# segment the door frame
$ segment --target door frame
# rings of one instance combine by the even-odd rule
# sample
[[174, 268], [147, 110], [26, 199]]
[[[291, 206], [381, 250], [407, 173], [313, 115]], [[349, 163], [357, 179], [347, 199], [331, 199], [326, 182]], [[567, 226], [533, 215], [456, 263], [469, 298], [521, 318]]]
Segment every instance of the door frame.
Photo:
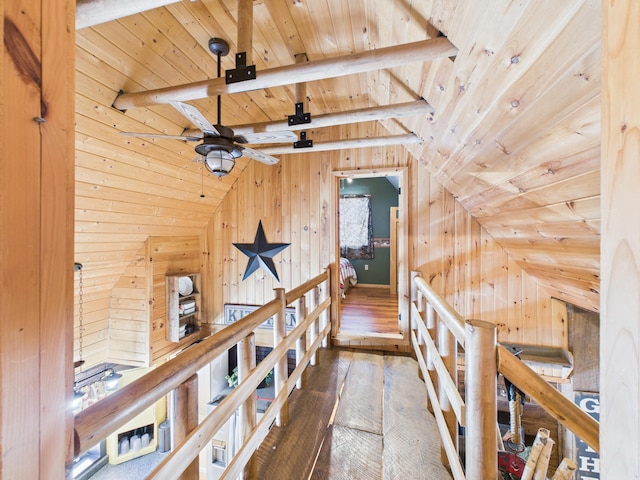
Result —
[[[340, 280], [339, 273], [339, 259], [340, 255], [339, 240], [339, 214], [340, 180], [348, 178], [364, 178], [394, 176], [399, 177], [398, 213], [397, 246], [397, 285], [399, 324], [400, 334], [385, 334], [359, 335], [352, 346], [374, 346], [379, 347], [387, 345], [397, 349], [399, 344], [408, 345], [410, 341], [409, 302], [410, 297], [409, 290], [410, 284], [408, 260], [409, 250], [408, 220], [409, 206], [409, 190], [408, 167], [363, 169], [351, 170], [336, 170], [332, 172], [334, 179], [332, 183], [332, 215], [333, 219], [331, 231], [331, 257], [336, 268], [332, 269], [332, 285], [338, 285]], [[340, 345], [350, 345], [350, 339], [340, 335], [340, 311], [339, 302], [333, 312], [332, 338], [336, 339], [336, 343]]]

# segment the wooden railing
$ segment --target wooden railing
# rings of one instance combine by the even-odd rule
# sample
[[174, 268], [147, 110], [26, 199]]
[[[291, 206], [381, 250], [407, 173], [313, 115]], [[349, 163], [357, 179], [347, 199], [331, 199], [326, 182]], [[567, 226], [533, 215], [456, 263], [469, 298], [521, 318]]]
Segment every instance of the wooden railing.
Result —
[[[170, 392], [176, 389], [176, 408], [184, 414], [175, 417], [178, 423], [174, 431], [175, 447], [167, 457], [147, 478], [175, 480], [182, 471], [182, 478], [198, 478], [198, 455], [237, 409], [241, 409], [240, 428], [243, 444], [226, 469], [222, 478], [236, 478], [245, 470], [247, 479], [255, 473], [255, 463], [252, 458], [254, 452], [267, 434], [275, 419], [277, 426], [288, 422], [287, 399], [294, 387], [303, 387], [305, 366], [315, 364], [317, 348], [326, 343], [330, 331], [329, 310], [331, 304], [329, 270], [287, 293], [282, 289], [276, 289], [275, 299], [219, 332], [186, 349], [182, 353], [104, 399], [80, 412], [75, 419], [75, 455], [83, 453]], [[197, 372], [237, 343], [239, 354], [239, 385], [201, 422], [197, 424]], [[274, 348], [264, 360], [255, 366], [255, 329], [274, 315]], [[273, 368], [275, 398], [261, 419], [256, 424], [256, 388]], [[285, 330], [285, 313], [288, 304], [296, 307], [296, 327], [287, 334]], [[287, 352], [296, 348], [296, 367], [289, 377], [287, 369]]]
[[[504, 347], [497, 343], [495, 324], [478, 320], [465, 320], [432, 289], [424, 279], [415, 271], [412, 280], [411, 339], [427, 388], [429, 399], [442, 438], [443, 448], [443, 462], [449, 466], [454, 479], [484, 480], [498, 478], [497, 451], [501, 441], [497, 426], [496, 377], [500, 373], [561, 423], [595, 450], [599, 452], [599, 424]], [[465, 351], [465, 400], [459, 395], [457, 358], [458, 346]], [[465, 467], [461, 463], [458, 447], [458, 426], [465, 426]]]

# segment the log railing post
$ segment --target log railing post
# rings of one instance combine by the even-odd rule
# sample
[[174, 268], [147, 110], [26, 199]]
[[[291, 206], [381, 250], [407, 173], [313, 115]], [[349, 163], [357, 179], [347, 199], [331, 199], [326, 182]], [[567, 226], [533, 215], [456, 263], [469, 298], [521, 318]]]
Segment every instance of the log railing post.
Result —
[[[319, 293], [316, 286], [310, 293], [309, 302], [309, 310], [313, 312], [319, 303]], [[315, 341], [318, 336], [319, 332], [319, 323], [317, 318], [310, 324], [310, 334], [309, 343], [311, 344]], [[311, 355], [310, 364], [313, 366], [317, 365], [317, 353], [315, 352]]]
[[[416, 271], [411, 271], [410, 298], [411, 302], [416, 304], [419, 312], [423, 311], [421, 307], [422, 305], [421, 298], [421, 294], [414, 281], [415, 278], [420, 276], [420, 272]], [[410, 318], [410, 329], [416, 331], [417, 337], [420, 344], [421, 336], [419, 331], [415, 320], [412, 315]]]
[[[318, 292], [318, 298], [317, 303], [319, 304], [321, 300], [323, 292], [325, 294], [324, 298], [326, 298], [326, 294], [330, 294], [330, 286], [328, 282], [325, 282], [320, 285], [316, 287]], [[330, 309], [324, 309], [320, 315], [320, 329], [323, 331], [328, 324], [330, 320], [328, 319], [330, 318], [329, 313]], [[329, 344], [329, 335], [325, 335], [322, 341], [322, 348], [327, 348]]]
[[[275, 349], [285, 337], [286, 333], [286, 296], [285, 289], [280, 288], [275, 289], [277, 299], [281, 302], [279, 311], [275, 317], [273, 329], [274, 341], [273, 349]], [[285, 386], [288, 378], [288, 367], [287, 356], [285, 352], [282, 358], [277, 361], [274, 368], [274, 388], [276, 397], [280, 393]], [[287, 424], [289, 415], [288, 408], [288, 401], [285, 401], [282, 407], [276, 417], [276, 425], [280, 427]]]
[[[175, 445], [177, 445], [185, 439], [191, 431], [197, 427], [198, 423], [198, 378], [196, 373], [174, 390], [174, 410], [173, 414], [174, 436]], [[199, 462], [197, 457], [184, 471], [179, 478], [182, 480], [197, 480], [199, 477]]]
[[[255, 332], [245, 337], [242, 341], [237, 344], [238, 348], [237, 356], [238, 360], [238, 380], [239, 384], [246, 380], [256, 366], [256, 353]], [[246, 442], [256, 424], [257, 417], [256, 402], [256, 395], [250, 395], [239, 409], [240, 438], [242, 443]], [[257, 479], [257, 463], [255, 453], [245, 466], [244, 473], [244, 480]]]
[[[425, 321], [426, 327], [431, 337], [437, 345], [436, 331], [437, 333], [437, 314], [435, 310], [431, 304], [427, 302], [426, 309], [426, 319]], [[431, 354], [428, 351], [426, 361], [427, 368], [432, 375], [432, 381], [435, 374], [435, 368]]]
[[[296, 343], [296, 366], [299, 365], [307, 350], [307, 335], [305, 330], [297, 340]], [[305, 319], [307, 314], [306, 303], [306, 297], [302, 296], [297, 301], [295, 305], [296, 315], [297, 322], [301, 322]], [[307, 370], [305, 369], [302, 373], [296, 384], [296, 389], [303, 389], [306, 385]]]
[[478, 320], [468, 320], [465, 325], [466, 417], [465, 437], [466, 441], [466, 479], [471, 480], [492, 480], [497, 478], [498, 472], [496, 447], [497, 443], [497, 432], [496, 379], [497, 373], [496, 350], [496, 326], [489, 322]]
[[[443, 362], [456, 385], [457, 383], [457, 343], [454, 336], [441, 320], [438, 324], [438, 350]], [[438, 399], [452, 440], [456, 450], [458, 450], [458, 426], [456, 414], [452, 407], [446, 390], [442, 382], [438, 382]], [[448, 467], [450, 464], [444, 447], [441, 452], [442, 464]]]

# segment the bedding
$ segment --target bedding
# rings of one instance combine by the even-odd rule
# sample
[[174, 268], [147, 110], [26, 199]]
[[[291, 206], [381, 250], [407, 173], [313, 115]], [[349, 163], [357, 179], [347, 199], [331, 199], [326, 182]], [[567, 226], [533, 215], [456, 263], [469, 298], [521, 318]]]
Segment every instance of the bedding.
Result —
[[341, 257], [340, 260], [340, 283], [341, 295], [344, 299], [345, 294], [349, 287], [357, 284], [357, 275], [354, 267], [348, 259]]

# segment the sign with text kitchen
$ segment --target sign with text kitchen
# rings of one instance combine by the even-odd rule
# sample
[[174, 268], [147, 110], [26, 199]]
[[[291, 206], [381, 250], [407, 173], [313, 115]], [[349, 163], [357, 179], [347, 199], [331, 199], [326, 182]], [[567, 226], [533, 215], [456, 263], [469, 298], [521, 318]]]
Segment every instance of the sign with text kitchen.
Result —
[[[578, 468], [576, 474], [576, 480], [600, 480], [600, 463], [599, 454], [576, 436], [576, 461]], [[599, 422], [599, 410], [600, 402], [598, 393], [580, 392], [575, 392], [575, 402], [580, 408], [591, 416]]]

